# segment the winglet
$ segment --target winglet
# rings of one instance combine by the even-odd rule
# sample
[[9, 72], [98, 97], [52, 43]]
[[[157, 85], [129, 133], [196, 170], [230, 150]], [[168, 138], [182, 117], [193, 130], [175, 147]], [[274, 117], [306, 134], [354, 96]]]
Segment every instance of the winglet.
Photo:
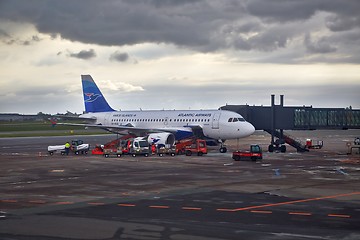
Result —
[[85, 111], [88, 112], [107, 112], [116, 111], [110, 107], [100, 90], [90, 75], [81, 75], [83, 91], [84, 102], [85, 106]]

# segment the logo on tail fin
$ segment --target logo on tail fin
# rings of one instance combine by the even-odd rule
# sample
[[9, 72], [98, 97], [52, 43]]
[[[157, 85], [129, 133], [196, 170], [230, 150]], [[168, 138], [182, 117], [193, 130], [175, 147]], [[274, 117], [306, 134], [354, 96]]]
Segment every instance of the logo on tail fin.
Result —
[[103, 97], [102, 96], [101, 94], [89, 93], [84, 93], [84, 95], [88, 98], [83, 100], [86, 102], [92, 102], [96, 101], [99, 97]]

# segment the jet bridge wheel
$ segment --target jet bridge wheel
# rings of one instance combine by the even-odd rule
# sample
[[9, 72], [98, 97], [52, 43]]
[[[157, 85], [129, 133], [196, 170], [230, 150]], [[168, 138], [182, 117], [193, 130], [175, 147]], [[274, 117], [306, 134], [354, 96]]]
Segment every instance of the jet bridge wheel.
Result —
[[226, 147], [222, 147], [219, 149], [220, 153], [226, 153], [227, 152], [227, 148]]

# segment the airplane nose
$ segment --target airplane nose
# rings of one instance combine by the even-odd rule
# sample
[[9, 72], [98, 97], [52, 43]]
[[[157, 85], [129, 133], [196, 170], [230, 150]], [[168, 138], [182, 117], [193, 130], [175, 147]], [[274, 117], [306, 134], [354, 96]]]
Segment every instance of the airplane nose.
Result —
[[247, 136], [248, 136], [254, 133], [255, 132], [255, 128], [251, 123], [247, 122], [246, 129], [245, 131]]

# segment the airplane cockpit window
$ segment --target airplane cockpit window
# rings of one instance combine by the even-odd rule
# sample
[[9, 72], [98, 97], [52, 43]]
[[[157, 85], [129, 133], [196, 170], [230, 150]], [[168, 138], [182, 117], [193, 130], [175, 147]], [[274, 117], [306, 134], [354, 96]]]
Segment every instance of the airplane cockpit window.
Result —
[[229, 117], [228, 122], [236, 122], [241, 121], [239, 122], [243, 122], [247, 121], [243, 118], [230, 118]]

